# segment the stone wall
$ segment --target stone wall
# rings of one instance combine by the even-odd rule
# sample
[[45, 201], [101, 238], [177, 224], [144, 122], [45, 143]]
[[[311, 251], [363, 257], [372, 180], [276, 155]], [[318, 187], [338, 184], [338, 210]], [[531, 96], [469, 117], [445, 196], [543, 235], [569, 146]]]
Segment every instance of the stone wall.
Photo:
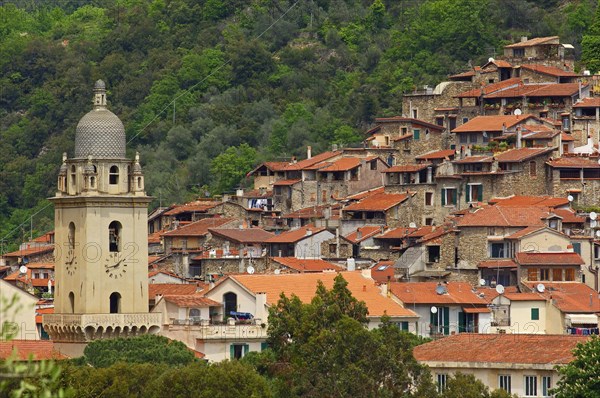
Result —
[[404, 94], [402, 106], [403, 115], [407, 117], [415, 117], [409, 112], [412, 110], [417, 110], [416, 118], [432, 123], [435, 121], [435, 108], [455, 107], [459, 107], [459, 100], [453, 97], [468, 90], [475, 88], [474, 84], [470, 82], [464, 82], [452, 81], [450, 82], [439, 83], [445, 85], [441, 94], [429, 94], [425, 93], [409, 94]]
[[254, 268], [256, 273], [265, 273], [267, 270], [267, 261], [265, 256], [261, 258], [254, 258], [250, 263], [250, 260], [246, 258], [243, 259], [239, 258], [215, 258], [203, 259], [201, 260], [202, 272], [202, 276], [208, 281], [208, 274], [222, 274], [246, 272], [247, 267], [250, 265]]
[[[435, 224], [440, 225], [443, 221], [440, 202], [440, 195], [436, 188], [436, 183], [431, 184], [387, 185], [385, 187], [385, 192], [390, 193], [403, 193], [409, 190], [414, 195], [406, 205], [406, 210], [402, 210], [405, 212], [411, 212], [414, 213], [406, 216], [408, 223], [414, 222], [418, 225], [425, 225], [426, 219], [431, 218]], [[425, 197], [428, 192], [433, 194], [433, 201], [431, 206], [426, 205]], [[401, 226], [409, 226], [407, 224]]]
[[479, 262], [488, 258], [487, 227], [461, 227], [458, 237], [458, 268], [462, 270], [460, 271], [469, 269], [476, 270]]
[[554, 169], [552, 175], [553, 177], [551, 183], [551, 192], [548, 194], [558, 197], [565, 197], [569, 195], [569, 190], [580, 190], [577, 201], [576, 200], [575, 205], [582, 206], [598, 206], [600, 203], [600, 180], [588, 179], [560, 179], [559, 173], [558, 169]]
[[336, 238], [329, 239], [321, 242], [321, 256], [325, 258], [331, 258], [335, 257], [342, 258], [348, 258], [353, 256], [352, 244], [346, 240], [340, 237], [339, 242], [339, 252], [337, 249], [337, 245], [338, 243]]

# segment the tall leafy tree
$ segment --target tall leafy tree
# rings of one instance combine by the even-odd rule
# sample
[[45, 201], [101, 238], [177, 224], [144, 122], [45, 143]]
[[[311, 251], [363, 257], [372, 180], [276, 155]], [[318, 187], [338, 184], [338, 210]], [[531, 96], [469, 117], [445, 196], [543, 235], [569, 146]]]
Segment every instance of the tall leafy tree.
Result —
[[600, 338], [594, 336], [588, 342], [578, 344], [573, 352], [575, 359], [568, 364], [557, 369], [561, 377], [557, 384], [557, 386], [552, 392], [556, 398], [586, 398], [597, 397], [600, 390]]

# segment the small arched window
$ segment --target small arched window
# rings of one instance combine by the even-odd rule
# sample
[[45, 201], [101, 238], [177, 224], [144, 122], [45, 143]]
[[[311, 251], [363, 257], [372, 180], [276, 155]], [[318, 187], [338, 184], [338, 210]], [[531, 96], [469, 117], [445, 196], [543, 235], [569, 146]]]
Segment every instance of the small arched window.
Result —
[[75, 313], [74, 309], [75, 307], [75, 302], [74, 293], [72, 292], [70, 292], [68, 298], [69, 296], [70, 311], [71, 313]]
[[121, 311], [121, 295], [117, 292], [113, 292], [110, 296], [109, 301], [110, 299], [110, 313], [120, 313]]
[[72, 250], [75, 248], [75, 226], [73, 222], [72, 221], [69, 225], [68, 238], [69, 249]]
[[141, 189], [142, 187], [142, 179], [141, 177], [137, 177], [137, 183], [138, 189]]
[[91, 188], [95, 188], [95, 177], [91, 176], [93, 177], [90, 177], [90, 186]]
[[119, 168], [115, 165], [114, 165], [110, 167], [109, 172], [109, 184], [115, 185], [118, 184], [119, 180]]
[[194, 308], [193, 308], [189, 310], [189, 317], [191, 318], [200, 317], [200, 309]]
[[109, 252], [121, 252], [121, 233], [122, 227], [121, 223], [117, 221], [112, 221], [109, 226]]
[[74, 187], [76, 183], [76, 169], [75, 165], [72, 165], [71, 168], [71, 183]]

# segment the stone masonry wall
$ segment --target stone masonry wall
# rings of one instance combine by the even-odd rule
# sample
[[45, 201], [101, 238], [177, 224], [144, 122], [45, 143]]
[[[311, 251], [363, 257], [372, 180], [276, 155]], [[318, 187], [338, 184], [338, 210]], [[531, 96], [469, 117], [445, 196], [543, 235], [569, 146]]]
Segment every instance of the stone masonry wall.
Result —
[[479, 262], [488, 258], [487, 228], [483, 227], [461, 227], [458, 237], [458, 269], [477, 269], [477, 265]]

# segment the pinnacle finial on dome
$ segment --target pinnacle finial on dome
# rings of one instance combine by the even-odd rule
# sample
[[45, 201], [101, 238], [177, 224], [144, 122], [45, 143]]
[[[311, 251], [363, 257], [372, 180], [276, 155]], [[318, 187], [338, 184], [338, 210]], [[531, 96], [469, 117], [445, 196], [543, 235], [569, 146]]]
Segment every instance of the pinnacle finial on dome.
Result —
[[103, 80], [97, 80], [94, 87], [94, 108], [97, 109], [105, 109], [106, 107], [106, 86]]

